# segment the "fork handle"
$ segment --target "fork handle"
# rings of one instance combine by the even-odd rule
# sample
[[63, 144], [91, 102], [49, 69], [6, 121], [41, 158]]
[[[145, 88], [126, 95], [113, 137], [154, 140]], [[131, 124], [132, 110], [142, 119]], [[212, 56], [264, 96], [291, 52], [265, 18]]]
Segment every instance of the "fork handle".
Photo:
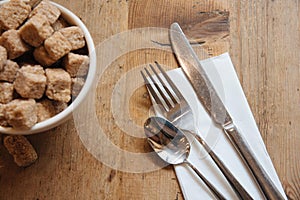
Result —
[[194, 136], [203, 147], [210, 156], [221, 171], [234, 190], [237, 195], [238, 195], [239, 199], [248, 200], [253, 200], [253, 199], [250, 195], [239, 182], [234, 176], [231, 172], [226, 166], [223, 162], [214, 152], [200, 136], [196, 134], [194, 134]]
[[268, 200], [283, 200], [285, 199], [274, 184], [267, 173], [257, 159], [246, 140], [241, 133], [233, 123], [224, 127], [225, 132], [229, 137], [234, 146], [240, 154], [252, 173], [261, 189], [263, 193]]

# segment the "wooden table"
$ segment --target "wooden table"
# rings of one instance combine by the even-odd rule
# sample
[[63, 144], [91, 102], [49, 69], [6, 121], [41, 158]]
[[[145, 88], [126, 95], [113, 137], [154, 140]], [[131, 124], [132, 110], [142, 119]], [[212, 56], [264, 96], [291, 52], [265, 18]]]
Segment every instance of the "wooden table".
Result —
[[[91, 33], [96, 46], [100, 44], [114, 35], [127, 30], [146, 27], [158, 27], [169, 28], [170, 24], [175, 21], [179, 22], [188, 36], [202, 42], [210, 55], [217, 55], [224, 52], [229, 51], [245, 93], [271, 158], [289, 199], [300, 199], [300, 138], [299, 134], [300, 126], [300, 66], [299, 62], [300, 58], [300, 5], [298, 0], [288, 0], [284, 1], [274, 0], [239, 1], [227, 0], [221, 1], [201, 0], [125, 0], [54, 0], [58, 3], [68, 8], [76, 14], [84, 21]], [[12, 158], [0, 144], [0, 199], [85, 199], [183, 199], [175, 174], [171, 166], [155, 171], [147, 173], [130, 173], [113, 169], [103, 164], [92, 156], [83, 145], [77, 133], [73, 119], [66, 123], [45, 133], [33, 135], [28, 137], [38, 153], [39, 159], [35, 164], [27, 168], [20, 168], [15, 165]], [[146, 152], [150, 150], [144, 139], [137, 138], [127, 135], [115, 124], [110, 105], [111, 95], [114, 86], [124, 73], [137, 65], [157, 60], [176, 68], [176, 61], [170, 53], [154, 50], [145, 49], [124, 55], [114, 61], [104, 73], [103, 79], [98, 83], [97, 96], [100, 108], [97, 112], [109, 137], [116, 145], [123, 149], [134, 152]], [[141, 86], [130, 98], [130, 115], [136, 124], [142, 125], [148, 114], [148, 110], [151, 104], [145, 88]], [[210, 31], [204, 28], [211, 27]], [[218, 30], [219, 25], [224, 25]]]

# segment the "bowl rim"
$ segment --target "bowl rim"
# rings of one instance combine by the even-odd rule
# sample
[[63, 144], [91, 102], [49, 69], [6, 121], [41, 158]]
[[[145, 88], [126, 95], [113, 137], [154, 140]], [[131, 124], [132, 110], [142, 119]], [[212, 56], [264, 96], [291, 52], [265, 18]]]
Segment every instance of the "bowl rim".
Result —
[[[61, 5], [57, 3], [50, 1], [50, 3], [58, 7], [61, 12], [61, 16], [62, 15], [69, 18], [65, 20], [68, 22], [72, 19], [72, 24], [78, 26], [83, 30], [85, 37], [86, 43], [88, 50], [89, 60], [90, 58], [89, 68], [85, 83], [79, 94], [71, 103], [68, 107], [61, 112], [54, 116], [44, 121], [38, 123], [29, 129], [25, 130], [12, 128], [13, 127], [6, 127], [0, 126], [0, 133], [4, 134], [21, 135], [28, 135], [32, 134], [39, 133], [49, 130], [63, 123], [68, 120], [71, 116], [73, 112], [81, 103], [84, 100], [92, 86], [95, 77], [96, 71], [96, 57], [95, 46], [92, 38], [87, 28], [83, 22], [72, 12], [68, 9]], [[4, 0], [0, 1], [0, 5], [2, 5], [10, 0]]]

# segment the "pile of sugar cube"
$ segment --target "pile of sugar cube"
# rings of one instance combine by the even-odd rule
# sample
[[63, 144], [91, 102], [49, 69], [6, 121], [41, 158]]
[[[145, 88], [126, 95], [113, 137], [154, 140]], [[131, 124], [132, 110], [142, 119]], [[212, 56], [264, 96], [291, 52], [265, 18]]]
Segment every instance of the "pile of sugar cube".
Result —
[[89, 57], [86, 48], [84, 33], [79, 27], [68, 24], [62, 16], [60, 10], [55, 6], [46, 0], [40, 2], [36, 7], [32, 8], [29, 3], [22, 0], [12, 0], [1, 5], [0, 10], [0, 99], [0, 126], [11, 127], [18, 129], [29, 129], [37, 123], [52, 117], [66, 108], [70, 104], [72, 97], [76, 98], [84, 84], [89, 65]]

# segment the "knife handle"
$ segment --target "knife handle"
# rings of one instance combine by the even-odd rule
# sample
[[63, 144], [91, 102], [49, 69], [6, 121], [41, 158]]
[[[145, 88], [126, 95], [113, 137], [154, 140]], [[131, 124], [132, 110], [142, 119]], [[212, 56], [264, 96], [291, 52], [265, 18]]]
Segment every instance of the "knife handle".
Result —
[[250, 147], [246, 140], [241, 133], [233, 123], [231, 123], [223, 127], [224, 130], [229, 137], [234, 146], [240, 154], [252, 173], [266, 198], [269, 200], [283, 200], [285, 199], [276, 187], [263, 167], [259, 162]]

